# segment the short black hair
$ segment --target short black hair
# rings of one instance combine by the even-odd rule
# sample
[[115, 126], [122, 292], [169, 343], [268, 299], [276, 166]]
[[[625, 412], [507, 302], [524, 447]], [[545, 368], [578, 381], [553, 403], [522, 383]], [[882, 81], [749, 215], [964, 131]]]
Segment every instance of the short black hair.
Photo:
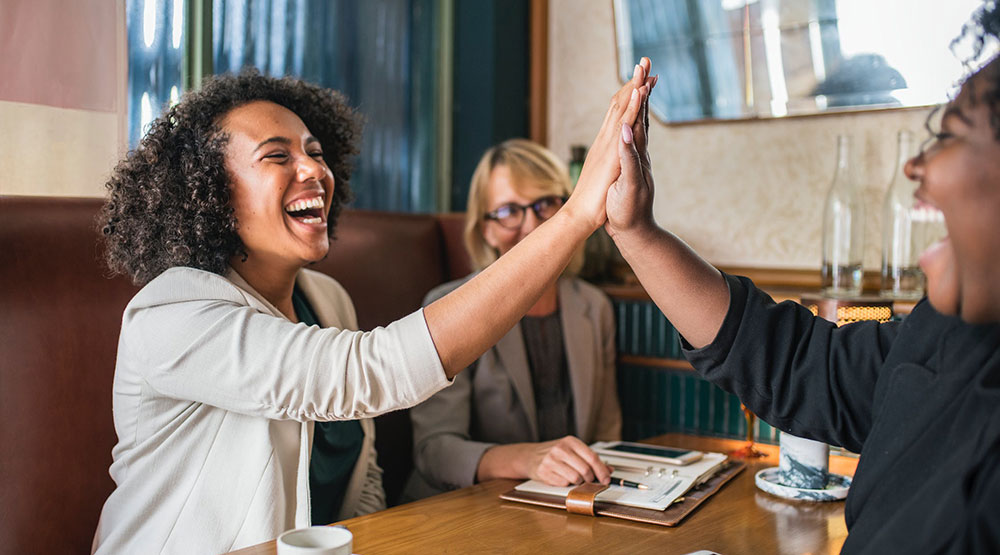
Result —
[[[958, 45], [967, 40], [971, 41], [971, 54], [963, 63], [972, 70], [990, 45], [1000, 40], [1000, 8], [995, 0], [986, 0], [981, 7], [974, 12], [969, 22], [964, 25], [958, 37], [953, 40], [951, 46], [954, 51]], [[1000, 141], [1000, 68], [991, 68], [988, 74], [983, 75], [986, 86], [981, 95], [971, 94], [973, 102], [984, 101], [990, 110], [990, 124], [998, 141]], [[971, 78], [983, 70], [979, 70], [973, 73], [967, 78], [964, 86], [971, 87]], [[984, 68], [995, 60], [997, 56], [993, 56], [988, 62], [980, 66]]]
[[106, 185], [109, 195], [98, 220], [106, 245], [106, 259], [112, 273], [129, 275], [135, 284], [143, 285], [170, 267], [187, 266], [223, 275], [232, 256], [246, 253], [237, 232], [237, 222], [230, 201], [230, 178], [223, 160], [228, 137], [220, 128], [220, 120], [234, 108], [256, 101], [271, 101], [294, 112], [323, 146], [323, 156], [336, 181], [328, 216], [329, 235], [334, 236], [337, 218], [343, 205], [351, 199], [349, 181], [360, 135], [361, 120], [341, 93], [293, 78], [272, 78], [250, 69], [236, 75], [228, 74], [209, 78], [199, 90], [186, 93], [179, 102], [153, 121], [138, 146], [118, 163]]

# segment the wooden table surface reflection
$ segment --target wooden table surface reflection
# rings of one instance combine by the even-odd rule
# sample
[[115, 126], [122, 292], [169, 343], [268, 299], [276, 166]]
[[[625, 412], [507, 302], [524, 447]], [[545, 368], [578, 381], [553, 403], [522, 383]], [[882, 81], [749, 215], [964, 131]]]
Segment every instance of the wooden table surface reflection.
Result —
[[[363, 555], [398, 553], [633, 553], [682, 554], [704, 549], [727, 555], [749, 553], [800, 554], [839, 553], [846, 536], [842, 502], [818, 503], [785, 500], [760, 491], [754, 486], [754, 475], [758, 470], [778, 464], [778, 447], [760, 445], [767, 457], [750, 461], [747, 468], [676, 527], [663, 527], [608, 518], [571, 515], [561, 511], [499, 500], [498, 496], [519, 482], [512, 480], [495, 480], [373, 514], [339, 522], [354, 533], [354, 552]], [[725, 453], [743, 445], [738, 441], [670, 434], [648, 439], [649, 443]], [[853, 476], [857, 459], [833, 456], [830, 471]], [[276, 553], [274, 541], [233, 552], [242, 555], [268, 555]]]

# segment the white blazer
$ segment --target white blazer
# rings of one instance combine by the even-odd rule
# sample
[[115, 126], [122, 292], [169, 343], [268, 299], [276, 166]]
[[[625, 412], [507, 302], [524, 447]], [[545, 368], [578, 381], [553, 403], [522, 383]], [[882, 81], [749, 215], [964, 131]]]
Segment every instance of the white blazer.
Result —
[[[171, 268], [150, 282], [128, 304], [123, 317], [113, 389], [113, 413], [118, 440], [109, 472], [117, 486], [104, 505], [94, 542], [95, 553], [219, 553], [271, 540], [285, 530], [310, 524], [308, 470], [314, 421], [361, 419], [415, 405], [448, 384], [421, 310], [372, 332], [349, 331], [357, 322], [348, 294], [333, 278], [303, 269], [296, 281], [309, 300], [320, 322], [331, 328], [293, 324], [233, 271], [225, 276], [188, 268]], [[370, 422], [361, 421], [366, 432], [364, 448], [345, 498], [345, 504], [378, 505], [374, 492], [364, 491], [374, 452]]]

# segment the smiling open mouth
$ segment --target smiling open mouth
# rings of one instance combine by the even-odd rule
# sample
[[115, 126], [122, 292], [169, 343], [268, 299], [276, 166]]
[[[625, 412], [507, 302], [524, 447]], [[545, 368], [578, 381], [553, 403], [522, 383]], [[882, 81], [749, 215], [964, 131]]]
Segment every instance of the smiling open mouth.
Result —
[[322, 223], [324, 216], [324, 207], [325, 205], [323, 197], [316, 197], [311, 199], [305, 199], [292, 202], [285, 206], [285, 211], [293, 218], [303, 223], [310, 224]]
[[941, 254], [943, 248], [947, 246], [949, 242], [943, 213], [939, 208], [919, 197], [911, 215], [914, 225], [918, 226], [923, 235], [922, 239], [924, 243], [922, 252], [920, 256], [919, 264], [926, 274], [928, 269]]

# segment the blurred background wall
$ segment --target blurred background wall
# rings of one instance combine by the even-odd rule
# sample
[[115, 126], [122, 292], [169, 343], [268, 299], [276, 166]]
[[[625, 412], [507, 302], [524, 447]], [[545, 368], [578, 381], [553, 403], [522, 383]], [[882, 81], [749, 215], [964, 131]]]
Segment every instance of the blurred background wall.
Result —
[[[359, 207], [409, 211], [461, 211], [473, 166], [484, 148], [507, 137], [528, 135], [531, 110], [542, 110], [543, 142], [567, 161], [573, 144], [589, 145], [600, 123], [609, 96], [618, 86], [613, 6], [611, 0], [396, 0], [321, 2], [306, 0], [150, 0], [167, 18], [179, 1], [187, 19], [214, 13], [215, 21], [201, 23], [215, 31], [214, 46], [200, 56], [229, 71], [248, 63], [276, 73], [300, 74], [346, 90], [369, 118], [356, 184]], [[822, 202], [833, 175], [836, 135], [854, 134], [868, 202], [866, 269], [879, 267], [879, 207], [894, 166], [896, 130], [911, 129], [921, 138], [926, 108], [740, 122], [669, 125], [652, 121], [650, 147], [657, 184], [656, 218], [717, 265], [794, 269], [818, 269]], [[142, 123], [141, 105], [129, 106], [129, 78], [166, 79], [151, 68], [129, 74], [129, 44], [140, 41], [131, 13], [142, 15], [146, 0], [4, 0], [0, 5], [0, 189], [0, 194], [102, 196], [105, 178]], [[316, 9], [342, 28], [353, 28], [351, 39], [338, 38], [341, 49], [353, 47], [355, 54], [323, 55], [337, 66], [319, 73], [303, 56], [316, 49], [317, 32], [307, 33], [306, 48], [295, 51], [295, 18], [279, 19], [280, 13], [304, 13], [303, 21], [314, 19]], [[544, 9], [547, 46], [544, 105], [530, 103], [531, 13], [538, 5]], [[277, 63], [276, 44], [286, 44], [285, 62]], [[172, 99], [166, 94], [151, 105], [154, 112]], [[398, 41], [385, 47], [384, 37]], [[192, 83], [190, 66], [184, 79]]]
[[125, 147], [125, 0], [85, 0], [70, 2], [51, 0], [6, 0], [0, 3], [0, 194], [33, 194], [75, 196], [103, 196], [103, 180]]
[[[922, 129], [930, 109], [906, 109], [782, 119], [666, 125], [651, 118], [650, 149], [656, 182], [655, 213], [658, 222], [676, 233], [715, 265], [793, 269], [816, 269], [820, 268], [822, 211], [825, 195], [833, 178], [837, 134], [853, 134], [866, 192], [866, 270], [880, 267], [880, 208], [896, 159], [896, 132], [901, 129], [912, 129], [921, 140], [927, 134]], [[610, 92], [618, 86], [612, 1], [599, 0], [549, 0], [549, 91], [548, 132], [549, 146], [559, 155], [568, 156], [571, 144], [590, 144], [606, 108]]]

